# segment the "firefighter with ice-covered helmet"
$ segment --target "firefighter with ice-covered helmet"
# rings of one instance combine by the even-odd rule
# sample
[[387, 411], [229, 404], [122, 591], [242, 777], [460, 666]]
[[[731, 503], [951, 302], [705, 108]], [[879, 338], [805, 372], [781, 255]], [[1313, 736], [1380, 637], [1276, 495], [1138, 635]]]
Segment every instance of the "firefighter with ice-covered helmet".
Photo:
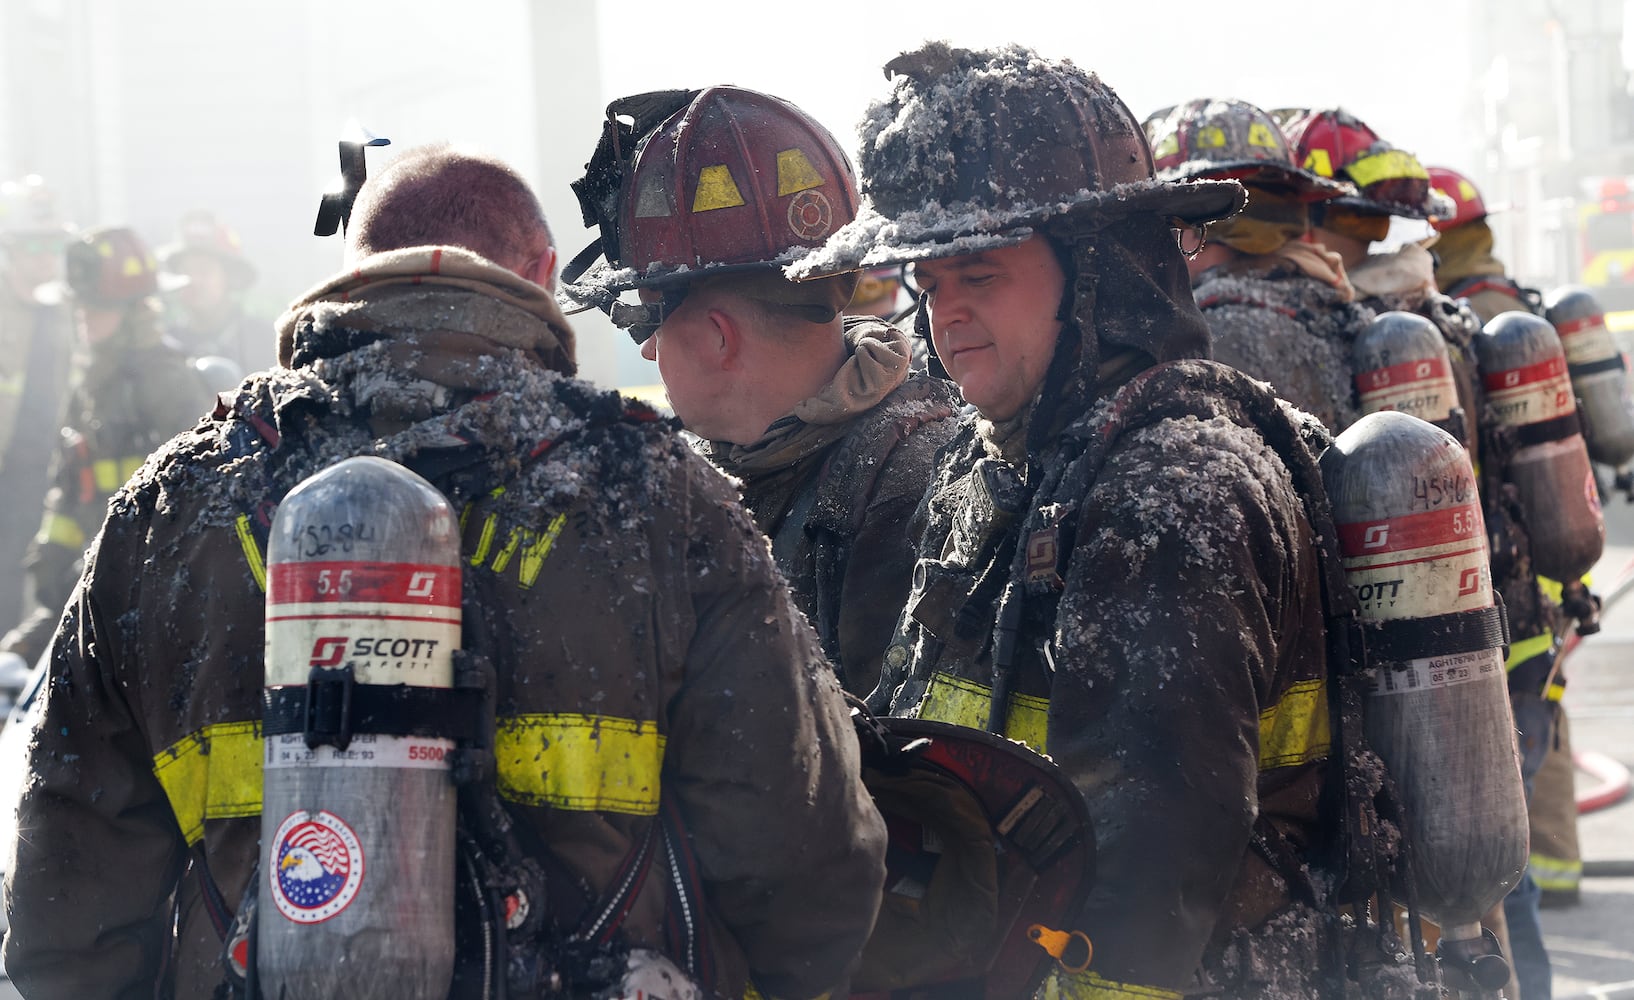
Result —
[[[812, 276], [863, 264], [910, 261], [922, 308], [916, 322], [972, 408], [935, 469], [913, 593], [871, 704], [899, 715], [984, 727], [1048, 752], [1086, 798], [1097, 835], [1097, 877], [1071, 924], [1095, 944], [1088, 970], [1054, 975], [1046, 994], [1177, 996], [1184, 991], [1315, 993], [1335, 969], [1272, 929], [1278, 920], [1299, 921], [1308, 883], [1295, 857], [1318, 839], [1317, 801], [1328, 754], [1324, 635], [1312, 514], [1294, 480], [1308, 484], [1314, 460], [1287, 410], [1240, 373], [1208, 361], [1209, 331], [1194, 303], [1174, 229], [1229, 217], [1243, 205], [1236, 180], [1160, 180], [1140, 125], [1113, 90], [1092, 73], [1016, 45], [976, 52], [933, 42], [888, 63], [890, 92], [870, 108], [862, 127], [863, 206], [857, 221], [791, 271]], [[1278, 597], [1222, 581], [1278, 579]]]
[[47, 469], [55, 438], [50, 431], [60, 414], [69, 379], [71, 338], [68, 315], [58, 295], [64, 246], [72, 230], [59, 213], [52, 186], [37, 175], [0, 181], [0, 633], [15, 626], [23, 613], [24, 577], [20, 564], [35, 530], [47, 482]]
[[1358, 193], [1353, 185], [1298, 166], [1285, 136], [1269, 114], [1245, 101], [1201, 98], [1151, 115], [1145, 123], [1160, 177], [1180, 181], [1231, 177], [1243, 182], [1249, 200], [1241, 214], [1185, 237], [1200, 244], [1187, 260], [1194, 296], [1213, 333], [1214, 358], [1271, 383], [1282, 397], [1317, 417], [1336, 434], [1360, 416], [1351, 383], [1350, 345], [1373, 315], [1354, 303], [1355, 294], [1337, 256], [1306, 240], [1313, 208]]
[[27, 558], [39, 605], [0, 645], [31, 661], [41, 653], [78, 573], [82, 553], [103, 520], [108, 498], [131, 476], [154, 448], [193, 422], [212, 400], [183, 354], [163, 339], [157, 300], [157, 263], [144, 241], [129, 227], [106, 227], [85, 232], [68, 245], [65, 256], [65, 281], [84, 357], [63, 411], [42, 518]]
[[[853, 220], [859, 200], [852, 165], [828, 131], [799, 108], [770, 95], [732, 86], [638, 95], [612, 102], [600, 145], [575, 189], [600, 238], [564, 272], [566, 299], [606, 309], [656, 363], [675, 415], [701, 439], [710, 462], [743, 482], [744, 499], [848, 689], [862, 695], [871, 690], [913, 574], [910, 521], [923, 491], [930, 458], [952, 433], [957, 400], [947, 383], [915, 372], [907, 334], [877, 318], [842, 316], [859, 282], [855, 268], [807, 282], [790, 282], [781, 269]], [[618, 299], [631, 289], [640, 294], [640, 305]]]

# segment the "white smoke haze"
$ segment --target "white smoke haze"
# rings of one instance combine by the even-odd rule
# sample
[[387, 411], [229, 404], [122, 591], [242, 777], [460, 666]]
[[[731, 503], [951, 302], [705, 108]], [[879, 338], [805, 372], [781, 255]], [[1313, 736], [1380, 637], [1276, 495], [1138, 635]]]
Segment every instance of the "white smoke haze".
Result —
[[[1550, 9], [1542, 0], [1386, 0], [1337, 6], [1275, 0], [1247, 4], [1178, 0], [1160, 4], [1014, 2], [710, 4], [649, 0], [487, 0], [457, 8], [430, 0], [311, 0], [272, 4], [223, 4], [209, 0], [0, 0], [0, 178], [38, 171], [56, 185], [71, 216], [82, 225], [128, 222], [156, 245], [172, 238], [181, 212], [208, 207], [237, 230], [262, 275], [252, 299], [268, 315], [339, 266], [340, 243], [311, 236], [318, 195], [335, 177], [337, 132], [353, 118], [395, 144], [369, 154], [377, 165], [403, 147], [441, 138], [475, 143], [517, 163], [540, 191], [565, 260], [589, 241], [568, 184], [583, 172], [609, 99], [645, 90], [735, 82], [792, 100], [830, 128], [850, 151], [868, 102], [884, 93], [883, 62], [929, 38], [975, 48], [1016, 41], [1096, 71], [1139, 116], [1199, 96], [1235, 97], [1266, 106], [1343, 105], [1397, 145], [1503, 186], [1501, 201], [1538, 206], [1550, 190], [1533, 162], [1593, 144], [1607, 113], [1575, 101], [1625, 91], [1622, 0], [1582, 0]], [[577, 317], [586, 376], [625, 384], [656, 380], [624, 338], [595, 315]], [[1546, 284], [1566, 279], [1546, 246], [1512, 251], [1515, 269]], [[1538, 240], [1531, 223], [1499, 238]], [[1536, 135], [1538, 119], [1555, 134]]]

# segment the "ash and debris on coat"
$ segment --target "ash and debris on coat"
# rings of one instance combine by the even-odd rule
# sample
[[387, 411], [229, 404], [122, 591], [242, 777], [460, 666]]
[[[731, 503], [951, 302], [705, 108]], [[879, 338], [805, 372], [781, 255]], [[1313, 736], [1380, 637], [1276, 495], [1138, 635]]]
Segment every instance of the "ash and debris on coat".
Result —
[[1203, 973], [1222, 994], [1236, 1000], [1305, 1000], [1326, 995], [1321, 973], [1331, 965], [1325, 952], [1329, 945], [1332, 916], [1304, 904], [1295, 904], [1253, 929], [1238, 929], [1220, 953], [1217, 961]]
[[1211, 330], [1215, 359], [1269, 383], [1280, 396], [1316, 416], [1336, 434], [1361, 417], [1351, 358], [1353, 342], [1373, 318], [1369, 308], [1344, 301], [1340, 293], [1328, 284], [1278, 265], [1261, 270], [1244, 271], [1216, 268], [1204, 273], [1194, 287], [1194, 296]]

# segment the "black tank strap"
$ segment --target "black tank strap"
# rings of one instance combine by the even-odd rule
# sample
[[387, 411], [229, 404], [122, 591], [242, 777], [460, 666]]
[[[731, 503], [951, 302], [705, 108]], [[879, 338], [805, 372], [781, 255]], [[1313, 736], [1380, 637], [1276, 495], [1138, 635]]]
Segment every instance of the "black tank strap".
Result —
[[1376, 661], [1403, 662], [1408, 660], [1452, 655], [1508, 645], [1506, 621], [1500, 607], [1494, 607], [1416, 619], [1399, 619], [1369, 623], [1368, 634], [1369, 651]]

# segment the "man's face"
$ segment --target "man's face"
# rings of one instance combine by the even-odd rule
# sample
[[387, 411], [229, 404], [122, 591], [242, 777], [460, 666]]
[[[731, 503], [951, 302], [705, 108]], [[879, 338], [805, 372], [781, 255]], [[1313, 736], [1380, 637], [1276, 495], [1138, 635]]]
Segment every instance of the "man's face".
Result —
[[960, 387], [963, 397], [989, 419], [1006, 421], [1020, 413], [1039, 391], [1063, 324], [1056, 317], [1064, 293], [1065, 275], [1046, 239], [1036, 234], [1020, 245], [967, 255], [918, 263], [914, 270], [915, 281], [928, 296], [932, 340], [942, 364]]
[[225, 264], [214, 256], [193, 252], [185, 255], [175, 262], [177, 272], [186, 276], [189, 282], [176, 291], [176, 299], [183, 307], [191, 312], [209, 316], [224, 306], [229, 294], [228, 276]]
[[[720, 350], [718, 332], [710, 319], [707, 295], [690, 294], [667, 314], [654, 333], [641, 344], [641, 355], [648, 360], [656, 362], [672, 409], [688, 430], [707, 440], [724, 440], [728, 436], [722, 424], [724, 403], [727, 387], [718, 363]], [[643, 302], [654, 304], [661, 300], [661, 293], [644, 288], [640, 293]]]

